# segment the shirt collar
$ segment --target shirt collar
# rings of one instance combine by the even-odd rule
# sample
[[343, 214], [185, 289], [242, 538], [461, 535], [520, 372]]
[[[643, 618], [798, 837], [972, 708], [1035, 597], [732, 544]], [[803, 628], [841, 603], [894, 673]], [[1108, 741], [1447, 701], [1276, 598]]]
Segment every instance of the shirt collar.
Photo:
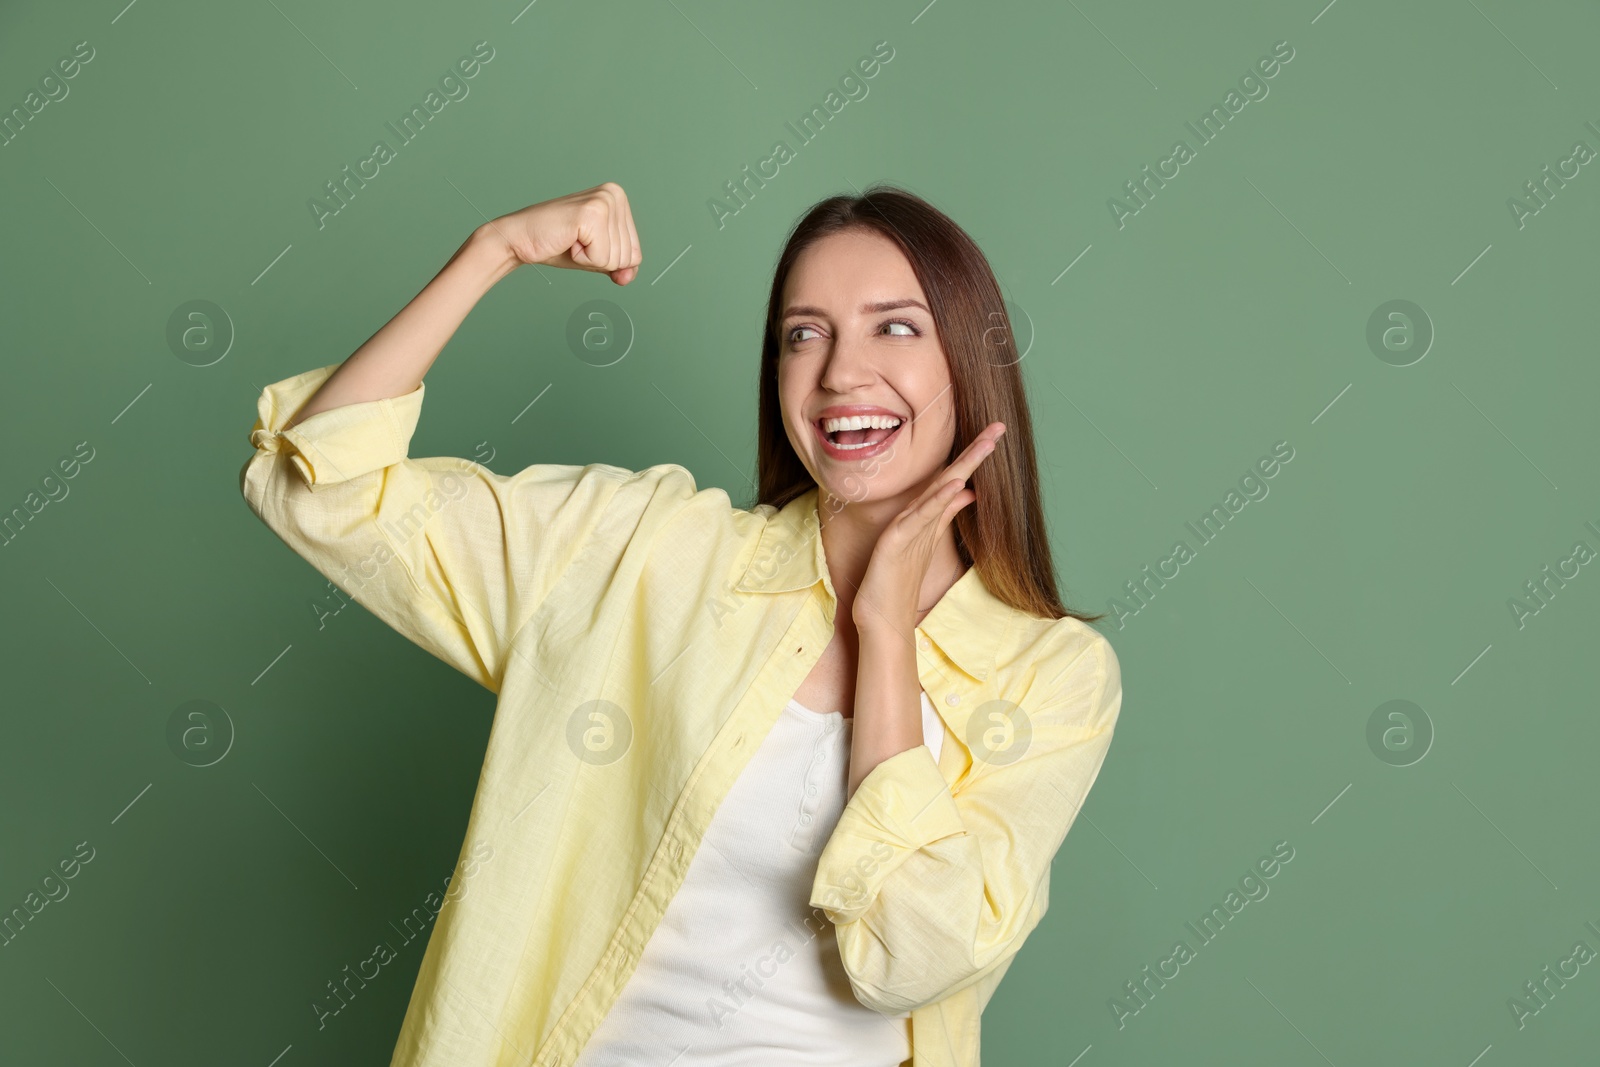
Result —
[[[808, 589], [821, 580], [831, 603], [837, 600], [826, 563], [817, 508], [820, 490], [815, 485], [769, 517], [754, 553], [735, 589], [745, 592], [776, 593]], [[937, 645], [942, 653], [974, 679], [987, 680], [999, 649], [1016, 617], [1017, 610], [994, 596], [982, 580], [976, 567], [969, 567], [927, 614], [917, 629]]]

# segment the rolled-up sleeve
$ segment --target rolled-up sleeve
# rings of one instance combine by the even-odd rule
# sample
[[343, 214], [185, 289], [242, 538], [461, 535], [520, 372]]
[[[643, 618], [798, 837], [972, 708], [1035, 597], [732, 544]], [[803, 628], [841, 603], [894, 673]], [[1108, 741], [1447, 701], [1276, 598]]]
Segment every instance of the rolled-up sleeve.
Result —
[[925, 744], [900, 752], [873, 767], [850, 798], [820, 858], [810, 901], [834, 922], [839, 952], [858, 1001], [886, 1015], [917, 1010], [985, 979], [984, 1000], [1048, 908], [1050, 866], [1104, 762], [1122, 702], [1120, 667], [1109, 642], [1098, 632], [1085, 630], [1091, 640], [1077, 643], [1063, 662], [1039, 662], [1036, 677], [1057, 680], [1052, 691], [1020, 704], [1031, 734], [1024, 752], [1006, 761], [976, 759], [971, 776], [953, 794]]
[[251, 510], [292, 549], [352, 598], [396, 631], [498, 694], [517, 633], [601, 528], [615, 545], [623, 545], [652, 511], [680, 506], [696, 494], [692, 476], [683, 467], [668, 463], [637, 472], [606, 464], [537, 464], [505, 477], [463, 457], [410, 458], [407, 452], [420, 415], [425, 385], [401, 396], [342, 406], [315, 413], [287, 430], [284, 426], [338, 367], [338, 363], [286, 378], [263, 389], [250, 439], [256, 450], [240, 471], [240, 488]]

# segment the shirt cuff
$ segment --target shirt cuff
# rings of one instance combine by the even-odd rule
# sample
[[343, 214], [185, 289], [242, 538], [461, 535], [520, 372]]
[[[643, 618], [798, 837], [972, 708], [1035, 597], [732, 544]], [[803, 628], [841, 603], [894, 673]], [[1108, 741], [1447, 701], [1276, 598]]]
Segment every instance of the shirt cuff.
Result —
[[289, 429], [282, 429], [341, 364], [332, 364], [283, 379], [264, 388], [258, 400], [258, 417], [249, 436], [255, 448], [269, 452], [285, 451], [312, 491], [321, 486], [349, 480], [406, 459], [411, 438], [418, 422], [426, 385], [422, 384], [404, 396], [345, 405], [316, 413]]
[[930, 749], [924, 743], [882, 760], [862, 781], [852, 795], [820, 857], [809, 904], [823, 909], [834, 924], [853, 922], [872, 905], [887, 878], [919, 848], [944, 838], [967, 832], [959, 810]]

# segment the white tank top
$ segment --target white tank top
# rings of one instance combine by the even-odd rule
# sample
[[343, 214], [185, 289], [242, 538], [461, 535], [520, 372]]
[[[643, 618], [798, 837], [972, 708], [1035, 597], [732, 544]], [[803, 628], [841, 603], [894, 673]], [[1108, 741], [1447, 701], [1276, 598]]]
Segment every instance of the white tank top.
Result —
[[[838, 952], [832, 923], [809, 901], [820, 855], [844, 808], [853, 721], [838, 712], [818, 713], [791, 700], [719, 806], [679, 888], [616, 1001], [578, 1056], [574, 1067], [625, 1067], [670, 1063], [675, 1067], [743, 1067], [755, 1061], [766, 1067], [897, 1067], [910, 1058], [910, 1013], [886, 1017], [860, 1004], [853, 995]], [[921, 697], [924, 741], [937, 759], [945, 729], [925, 692]]]

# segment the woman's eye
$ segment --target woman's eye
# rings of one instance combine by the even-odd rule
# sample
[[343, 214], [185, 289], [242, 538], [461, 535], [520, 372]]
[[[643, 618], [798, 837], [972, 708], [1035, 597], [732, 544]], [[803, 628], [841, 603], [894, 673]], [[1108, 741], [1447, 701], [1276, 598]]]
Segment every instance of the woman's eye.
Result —
[[[882, 328], [899, 328], [900, 332], [896, 332], [891, 335], [909, 337], [920, 336], [920, 331], [914, 323], [901, 319], [885, 321]], [[809, 339], [799, 335], [803, 332], [817, 333], [812, 327], [799, 326], [791, 329], [787, 335], [787, 342], [791, 345], [797, 344]]]

